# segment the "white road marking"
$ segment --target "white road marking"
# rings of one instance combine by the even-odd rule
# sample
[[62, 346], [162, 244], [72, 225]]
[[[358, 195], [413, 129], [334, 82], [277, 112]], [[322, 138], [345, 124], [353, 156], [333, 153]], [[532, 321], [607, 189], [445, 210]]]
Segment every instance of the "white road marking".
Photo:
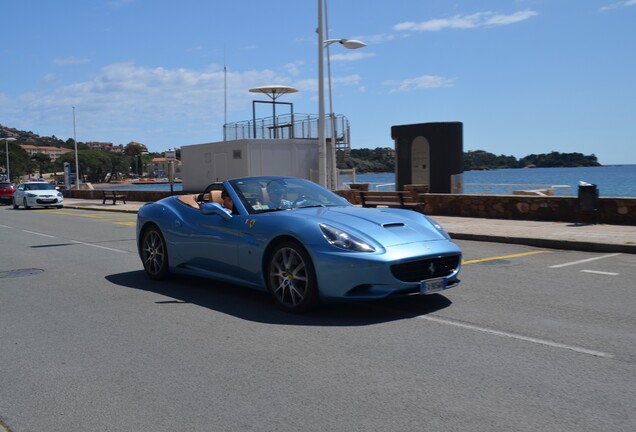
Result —
[[23, 232], [36, 235], [45, 237], [50, 238], [56, 238], [58, 237], [46, 234], [30, 231], [26, 230], [22, 230]]
[[0, 225], [0, 227], [5, 228], [14, 229], [13, 227], [2, 225]]
[[622, 254], [620, 253], [614, 253], [616, 254], [605, 255], [587, 259], [573, 262], [556, 265], [550, 266], [547, 268], [560, 268], [573, 265], [576, 265], [593, 261], [614, 257]]
[[[69, 241], [76, 244], [80, 244], [97, 248], [108, 250], [119, 253], [130, 253], [127, 251], [121, 250], [93, 244], [83, 242], [74, 240]], [[23, 232], [49, 238], [58, 238], [55, 236], [26, 230], [22, 230]]]
[[501, 331], [464, 323], [452, 320], [430, 316], [419, 316], [418, 314], [417, 318], [423, 319], [442, 324], [450, 325], [458, 327], [481, 332], [499, 336], [511, 338], [524, 341], [547, 346], [574, 351], [580, 353], [606, 358], [613, 358], [614, 356], [608, 353], [588, 349], [571, 345], [564, 344], [552, 341]]
[[93, 247], [112, 251], [120, 253], [128, 253], [128, 251], [121, 250], [93, 244], [82, 242], [74, 240], [71, 240], [72, 243], [80, 244]]
[[581, 272], [594, 274], [610, 276], [617, 276], [621, 274], [619, 273], [611, 272], [607, 272], [591, 270], [587, 270], [583, 269], [585, 270], [581, 270]]

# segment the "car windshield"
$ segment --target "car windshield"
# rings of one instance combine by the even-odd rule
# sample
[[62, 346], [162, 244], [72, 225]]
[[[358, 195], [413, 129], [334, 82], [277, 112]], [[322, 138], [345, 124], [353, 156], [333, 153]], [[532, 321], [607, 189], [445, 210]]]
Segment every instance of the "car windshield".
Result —
[[255, 177], [232, 180], [229, 182], [250, 214], [300, 208], [314, 207], [347, 206], [351, 205], [348, 201], [336, 194], [310, 181], [304, 179], [283, 177]]
[[12, 188], [12, 184], [10, 183], [0, 183], [0, 189], [8, 189]]
[[24, 190], [55, 190], [54, 186], [48, 183], [33, 183], [25, 184], [24, 186]]

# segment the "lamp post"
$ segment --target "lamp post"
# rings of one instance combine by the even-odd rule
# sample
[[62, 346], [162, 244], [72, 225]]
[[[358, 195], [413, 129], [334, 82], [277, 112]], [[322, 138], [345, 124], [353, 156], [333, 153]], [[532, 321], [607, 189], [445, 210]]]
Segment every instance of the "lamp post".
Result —
[[80, 181], [79, 164], [78, 149], [76, 135], [75, 109], [74, 105], [72, 108], [73, 114], [73, 125], [74, 145], [75, 155], [76, 175], [75, 180], [76, 190], [80, 190], [80, 185], [81, 179]]
[[6, 157], [6, 167], [7, 179], [10, 183], [11, 181], [9, 163], [9, 151], [8, 142], [12, 141], [16, 141], [16, 139], [11, 137], [7, 138], [2, 138], [0, 139], [5, 141]]
[[[327, 150], [325, 130], [325, 111], [324, 88], [324, 49], [330, 45], [337, 42], [349, 49], [363, 48], [366, 44], [360, 41], [351, 39], [324, 39], [323, 13], [324, 9], [323, 0], [318, 0], [318, 68], [319, 72], [318, 83], [319, 100], [318, 129], [319, 184], [329, 189], [333, 189], [336, 185], [333, 184], [335, 169], [335, 158], [331, 155], [327, 155]], [[334, 152], [336, 144], [332, 142]], [[333, 141], [335, 137], [331, 136]]]
[[165, 158], [168, 162], [168, 175], [170, 186], [170, 195], [172, 196], [174, 192], [174, 162], [176, 158], [176, 151], [172, 149], [165, 150]]

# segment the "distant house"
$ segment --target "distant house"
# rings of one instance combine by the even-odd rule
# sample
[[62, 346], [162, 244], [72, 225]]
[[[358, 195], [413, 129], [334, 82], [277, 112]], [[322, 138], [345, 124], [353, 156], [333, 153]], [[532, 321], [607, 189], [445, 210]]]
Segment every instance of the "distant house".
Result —
[[125, 147], [121, 144], [116, 146], [110, 142], [86, 142], [86, 144], [90, 150], [102, 150], [111, 152], [116, 153], [123, 153]]
[[51, 159], [51, 161], [55, 161], [60, 158], [64, 154], [69, 152], [73, 152], [73, 150], [65, 148], [61, 148], [48, 146], [38, 146], [25, 144], [19, 146], [27, 152], [30, 157], [36, 154], [44, 154], [48, 155]]
[[[152, 159], [150, 163], [147, 166], [148, 172], [153, 174], [156, 177], [167, 177], [169, 169], [169, 160], [164, 157], [158, 157]], [[181, 161], [176, 159], [174, 160], [175, 166], [175, 175], [180, 177], [181, 167]]]

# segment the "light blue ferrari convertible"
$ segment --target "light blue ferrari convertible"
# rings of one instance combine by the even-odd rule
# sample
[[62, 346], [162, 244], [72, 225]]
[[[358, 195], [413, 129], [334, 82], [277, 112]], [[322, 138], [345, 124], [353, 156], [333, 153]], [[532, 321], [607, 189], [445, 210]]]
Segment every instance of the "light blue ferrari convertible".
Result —
[[139, 254], [146, 272], [153, 279], [160, 280], [177, 273], [187, 273], [268, 291], [278, 306], [289, 312], [302, 312], [322, 302], [332, 301], [380, 299], [389, 297], [439, 292], [457, 285], [462, 255], [458, 247], [438, 224], [426, 216], [413, 210], [356, 207], [338, 195], [310, 181], [291, 177], [264, 176], [234, 179], [211, 185], [202, 194], [173, 196], [145, 205], [139, 210], [136, 229]]

